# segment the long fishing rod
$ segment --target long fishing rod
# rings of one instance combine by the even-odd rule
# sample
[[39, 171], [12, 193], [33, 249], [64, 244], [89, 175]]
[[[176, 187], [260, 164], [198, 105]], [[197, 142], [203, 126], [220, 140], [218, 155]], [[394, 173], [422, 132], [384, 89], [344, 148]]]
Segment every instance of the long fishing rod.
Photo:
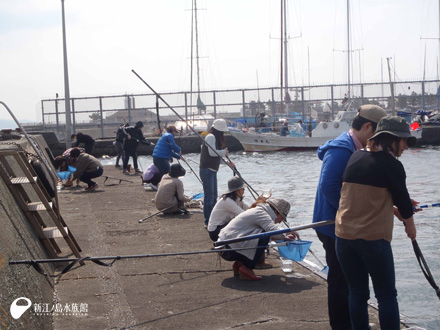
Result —
[[435, 207], [440, 207], [440, 203], [434, 203], [432, 204], [419, 205], [412, 208], [416, 209], [424, 208]]
[[203, 187], [203, 184], [201, 180], [197, 175], [196, 172], [195, 172], [184, 158], [179, 159], [181, 160], [188, 166], [191, 171], [202, 185]]
[[[128, 259], [139, 259], [143, 258], [160, 257], [201, 254], [216, 253], [220, 253], [227, 250], [220, 248], [212, 248], [214, 249], [201, 251], [179, 252], [170, 253], [148, 254], [129, 255], [117, 256], [84, 257], [80, 258], [69, 258], [47, 259], [25, 260], [10, 260], [8, 265], [17, 265], [22, 264], [31, 265], [38, 272], [43, 275], [48, 276], [39, 265], [45, 263], [56, 263], [71, 262], [61, 272], [59, 275], [50, 277], [60, 277], [72, 269], [72, 267], [78, 263], [84, 264], [84, 261], [91, 261], [98, 265], [102, 266], [111, 267], [117, 260]], [[255, 249], [263, 248], [265, 249], [271, 247], [268, 245], [249, 248], [251, 247], [228, 249], [228, 251], [237, 251]], [[112, 263], [106, 263], [100, 260], [112, 260]], [[287, 243], [279, 243], [276, 245], [282, 245]]]
[[[180, 119], [186, 123], [187, 127], [189, 127], [193, 133], [199, 137], [203, 142], [205, 141], [201, 135], [190, 125], [188, 123], [176, 110], [167, 103], [163, 97], [152, 88], [139, 74], [137, 74], [135, 70], [131, 70], [155, 95]], [[228, 166], [229, 166], [232, 171], [234, 171], [234, 170], [230, 164], [226, 161], [224, 159], [217, 151], [217, 150], [208, 144], [206, 144], [208, 148], [209, 148]], [[248, 187], [251, 187], [243, 178], [241, 175], [238, 175]]]
[[163, 212], [176, 206], [178, 206], [178, 204], [174, 204], [170, 206], [158, 211], [158, 212], [155, 213], [143, 218], [138, 221], [140, 223], [141, 223], [150, 218], [158, 214]]
[[[258, 194], [251, 186], [247, 186], [249, 191], [254, 199], [255, 200], [257, 199], [258, 195]], [[235, 165], [235, 167], [233, 169], [234, 175], [234, 177], [236, 173], [238, 177], [242, 178], [242, 177]], [[230, 159], [227, 155], [226, 158], [227, 158], [230, 163], [231, 161]], [[254, 196], [256, 195], [257, 197]]]
[[334, 224], [336, 222], [333, 220], [324, 221], [310, 224], [308, 224], [279, 230], [267, 232], [246, 236], [226, 240], [222, 241], [218, 241], [213, 243], [215, 247], [217, 247], [233, 243], [244, 241], [266, 237], [286, 233], [293, 231], [297, 231], [305, 229], [314, 228], [322, 226]]

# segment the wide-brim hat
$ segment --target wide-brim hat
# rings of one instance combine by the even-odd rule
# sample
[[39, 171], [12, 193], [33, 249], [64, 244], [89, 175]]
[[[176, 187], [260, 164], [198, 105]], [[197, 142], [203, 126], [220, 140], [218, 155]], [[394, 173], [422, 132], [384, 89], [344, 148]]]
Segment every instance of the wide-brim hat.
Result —
[[377, 105], [371, 104], [365, 104], [367, 105], [363, 105], [358, 109], [358, 113], [357, 116], [359, 116], [371, 121], [375, 123], [379, 122], [381, 118], [386, 117], [387, 115], [386, 111], [381, 107]]
[[217, 130], [222, 132], [226, 132], [230, 129], [228, 129], [226, 121], [223, 119], [215, 119], [212, 126], [213, 127]]
[[279, 198], [274, 198], [272, 199], [267, 201], [267, 203], [273, 207], [277, 212], [283, 216], [284, 220], [286, 219], [291, 207], [290, 203], [283, 199]]
[[236, 191], [240, 189], [245, 188], [245, 185], [243, 181], [240, 177], [232, 177], [232, 178], [228, 180], [228, 190], [224, 193], [227, 194], [228, 194]]
[[397, 116], [391, 117], [385, 117], [380, 120], [377, 126], [376, 132], [369, 140], [373, 139], [381, 134], [390, 134], [397, 137], [402, 138], [407, 138], [407, 143], [408, 147], [414, 147], [417, 142], [417, 138], [411, 135], [409, 125], [404, 118]]

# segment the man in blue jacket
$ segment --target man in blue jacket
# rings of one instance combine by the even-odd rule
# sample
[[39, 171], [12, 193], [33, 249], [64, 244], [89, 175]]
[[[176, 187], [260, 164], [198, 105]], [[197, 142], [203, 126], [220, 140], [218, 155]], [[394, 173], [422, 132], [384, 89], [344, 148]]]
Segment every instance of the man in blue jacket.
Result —
[[[318, 149], [318, 156], [322, 162], [321, 172], [318, 184], [314, 207], [313, 220], [314, 223], [327, 220], [334, 220], [339, 206], [340, 192], [342, 187], [343, 175], [349, 159], [355, 151], [365, 147], [369, 138], [373, 136], [379, 120], [387, 115], [384, 109], [376, 105], [362, 105], [352, 123], [352, 128], [349, 132], [345, 132], [335, 139], [329, 141]], [[327, 280], [328, 284], [328, 307], [331, 329], [351, 329], [348, 300], [348, 286], [335, 253], [335, 225], [328, 225], [316, 228], [317, 236], [323, 244], [326, 254], [326, 261], [329, 268]]]
[[181, 149], [175, 142], [174, 137], [178, 132], [175, 126], [168, 126], [166, 132], [158, 141], [154, 149], [153, 154], [153, 162], [160, 171], [160, 177], [170, 172], [170, 159], [173, 158], [180, 159], [181, 157], [180, 153]]

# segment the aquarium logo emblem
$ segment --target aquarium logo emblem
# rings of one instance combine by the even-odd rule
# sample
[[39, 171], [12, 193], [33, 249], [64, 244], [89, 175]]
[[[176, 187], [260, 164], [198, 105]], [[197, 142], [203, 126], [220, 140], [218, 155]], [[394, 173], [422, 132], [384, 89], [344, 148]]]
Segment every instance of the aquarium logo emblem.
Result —
[[[32, 304], [31, 300], [25, 297], [21, 297], [14, 300], [10, 307], [10, 311], [11, 315], [14, 319], [18, 319], [30, 308]], [[21, 300], [25, 300], [27, 303], [27, 305], [18, 305], [17, 302]]]

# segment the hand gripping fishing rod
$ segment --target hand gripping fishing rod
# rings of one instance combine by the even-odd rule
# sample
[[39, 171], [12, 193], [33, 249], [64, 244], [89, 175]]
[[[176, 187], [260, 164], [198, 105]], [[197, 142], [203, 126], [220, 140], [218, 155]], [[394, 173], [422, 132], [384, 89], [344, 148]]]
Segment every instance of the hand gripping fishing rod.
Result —
[[222, 241], [218, 241], [213, 243], [215, 247], [217, 247], [229, 244], [248, 240], [257, 239], [265, 237], [286, 233], [293, 231], [297, 231], [305, 229], [314, 228], [322, 226], [334, 224], [335, 223], [334, 219], [325, 221], [309, 224], [284, 229], [257, 234], [230, 239]]
[[[195, 133], [204, 143], [204, 140], [202, 136], [190, 125], [188, 123], [183, 117], [164, 100], [161, 95], [154, 90], [139, 74], [137, 74], [135, 70], [131, 70], [156, 96], [179, 118], [179, 119], [186, 123], [187, 127], [189, 127], [193, 133]], [[243, 178], [237, 171], [234, 172], [234, 168], [226, 161], [223, 158], [213, 147], [208, 144], [206, 144], [208, 148], [210, 148], [225, 164], [229, 166], [231, 170], [235, 173], [242, 179], [244, 183], [258, 195], [258, 194]]]

